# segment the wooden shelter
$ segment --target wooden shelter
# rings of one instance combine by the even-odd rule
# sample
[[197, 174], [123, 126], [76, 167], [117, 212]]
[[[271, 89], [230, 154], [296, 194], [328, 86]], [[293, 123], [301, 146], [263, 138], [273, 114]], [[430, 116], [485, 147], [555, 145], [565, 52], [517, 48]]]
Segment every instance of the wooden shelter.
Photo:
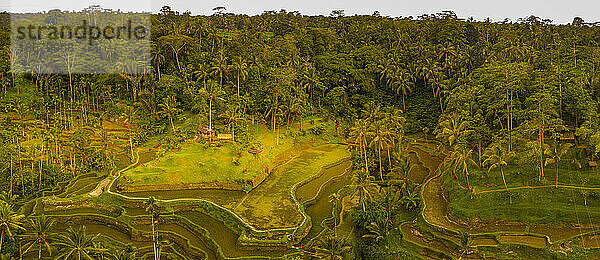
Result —
[[217, 134], [216, 139], [219, 141], [223, 141], [227, 142], [233, 140], [233, 135], [231, 134]]

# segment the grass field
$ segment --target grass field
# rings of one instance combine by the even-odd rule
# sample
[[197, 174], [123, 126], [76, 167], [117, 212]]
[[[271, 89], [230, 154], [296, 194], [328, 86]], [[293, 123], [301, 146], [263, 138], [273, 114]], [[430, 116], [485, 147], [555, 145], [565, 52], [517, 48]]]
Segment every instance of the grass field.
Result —
[[258, 131], [254, 129], [248, 132], [259, 133], [253, 141], [264, 149], [260, 154], [255, 155], [248, 152], [248, 148], [236, 143], [218, 143], [221, 146], [209, 145], [209, 142], [197, 141], [184, 144], [180, 149], [159, 152], [161, 156], [147, 163], [140, 164], [136, 167], [125, 172], [123, 176], [130, 181], [129, 185], [133, 186], [162, 185], [166, 184], [173, 185], [221, 182], [243, 184], [247, 183], [262, 173], [266, 173], [281, 162], [289, 158], [292, 148], [299, 143], [317, 143], [321, 140], [330, 138], [329, 129], [325, 129], [323, 133], [316, 135], [310, 133], [306, 134], [306, 130], [313, 126], [308, 121], [303, 124], [303, 131], [299, 131], [298, 123], [289, 127], [282, 127], [279, 131], [274, 131], [260, 124]]

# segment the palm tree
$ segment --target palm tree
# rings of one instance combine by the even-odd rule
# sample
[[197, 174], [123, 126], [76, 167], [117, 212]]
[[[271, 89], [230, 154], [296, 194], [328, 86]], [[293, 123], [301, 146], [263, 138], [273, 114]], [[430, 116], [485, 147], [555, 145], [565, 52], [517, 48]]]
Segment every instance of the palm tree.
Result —
[[405, 189], [407, 193], [402, 196], [400, 200], [400, 202], [406, 209], [410, 210], [414, 210], [418, 208], [420, 203], [421, 199], [419, 192], [420, 186], [418, 185], [413, 188], [415, 190], [411, 191], [407, 186], [406, 189]]
[[159, 234], [157, 237], [157, 250], [158, 260], [160, 260], [160, 257], [163, 251], [166, 247], [168, 247], [172, 246], [172, 242], [164, 238], [163, 235]]
[[344, 259], [344, 254], [351, 249], [351, 245], [344, 239], [335, 236], [327, 235], [318, 240], [318, 241], [314, 248], [319, 256], [319, 259], [325, 259], [330, 260], [337, 259], [341, 260]]
[[392, 187], [396, 187], [400, 189], [405, 189], [410, 181], [408, 177], [413, 168], [412, 162], [409, 155], [404, 152], [394, 152], [394, 164], [395, 166], [391, 169], [390, 176], [387, 180], [385, 186], [389, 189]]
[[[378, 153], [379, 165], [379, 169], [380, 179], [383, 184], [383, 180], [381, 150], [390, 145], [387, 138], [389, 134], [385, 126], [382, 121], [377, 121], [374, 125], [374, 129], [368, 133], [372, 137], [369, 146], [371, 147], [376, 146]], [[388, 153], [389, 156], [389, 150]]]
[[336, 212], [337, 212], [339, 206], [340, 206], [343, 197], [338, 193], [337, 192], [329, 195], [329, 202], [333, 204], [332, 211], [332, 216], [334, 219], [334, 233], [336, 237], [337, 235], [337, 225], [338, 216]]
[[305, 110], [303, 101], [299, 98], [289, 98], [287, 103], [283, 105], [284, 108], [286, 112], [286, 124], [289, 130], [290, 124], [290, 119], [294, 120], [296, 115], [300, 117], [300, 127], [302, 124], [302, 115]]
[[439, 125], [441, 132], [437, 134], [436, 138], [439, 138], [443, 140], [447, 140], [451, 146], [457, 142], [458, 142], [460, 137], [473, 131], [469, 128], [468, 121], [462, 121], [459, 114], [453, 113], [455, 114], [447, 115], [445, 116], [445, 120], [439, 123]]
[[[437, 63], [431, 59], [427, 58], [422, 65], [420, 69], [420, 75], [423, 79], [423, 80], [426, 85], [428, 81], [436, 81], [436, 76], [439, 69]], [[435, 98], [436, 95], [434, 86], [432, 84], [432, 92]]]
[[554, 145], [555, 146], [551, 147], [547, 144], [544, 144], [544, 154], [548, 156], [545, 161], [545, 166], [552, 163], [556, 164], [556, 177], [555, 186], [558, 187], [559, 167], [559, 163], [564, 156], [573, 145], [572, 143], [567, 143], [559, 144], [558, 140], [556, 140]]
[[[389, 224], [390, 224], [388, 219], [384, 220], [382, 220], [369, 223], [366, 227], [367, 231], [369, 232], [361, 237], [365, 238], [367, 238], [374, 239], [376, 243], [377, 242], [381, 241], [386, 239], [392, 230], [389, 229]], [[381, 222], [385, 222], [386, 223], [381, 223]]]
[[[237, 95], [238, 101], [240, 97], [240, 79], [245, 80], [248, 73], [247, 68], [248, 70], [248, 66], [241, 56], [238, 56], [235, 61], [234, 60], [233, 66], [237, 72]], [[239, 106], [239, 101], [238, 102], [238, 108]]]
[[405, 70], [402, 70], [396, 77], [395, 81], [393, 82], [393, 86], [395, 90], [398, 94], [402, 95], [403, 109], [403, 111], [406, 111], [405, 100], [405, 96], [409, 94], [408, 93], [412, 91], [411, 87], [415, 84], [411, 81], [412, 79], [409, 72]]
[[95, 255], [95, 259], [104, 260], [106, 256], [110, 256], [110, 248], [106, 247], [106, 246], [103, 242], [99, 241], [94, 241], [93, 244], [93, 251]]
[[213, 101], [218, 100], [219, 100], [223, 101], [224, 99], [220, 97], [224, 94], [224, 91], [212, 80], [208, 80], [205, 85], [203, 89], [201, 89], [201, 93], [209, 99], [209, 129], [211, 137], [211, 139], [213, 134], [212, 123], [212, 107]]
[[509, 195], [509, 203], [512, 203], [512, 199], [508, 190], [503, 169], [503, 167], [507, 165], [507, 160], [515, 154], [512, 152], [508, 152], [500, 147], [502, 146], [498, 144], [494, 144], [483, 153], [486, 158], [483, 162], [483, 166], [489, 166], [488, 173], [495, 168], [499, 167], [506, 190]]
[[235, 140], [235, 123], [238, 121], [242, 121], [246, 119], [239, 113], [239, 112], [236, 107], [230, 106], [224, 113], [219, 116], [220, 117], [226, 120], [229, 131], [231, 131], [233, 140]]
[[211, 67], [211, 74], [213, 75], [217, 75], [219, 78], [220, 82], [219, 84], [222, 89], [223, 86], [223, 76], [225, 72], [229, 69], [229, 65], [227, 63], [227, 57], [223, 54], [222, 50], [215, 64]]
[[316, 70], [313, 66], [309, 66], [303, 74], [301, 80], [301, 84], [305, 90], [305, 91], [309, 96], [309, 100], [313, 101], [313, 92], [315, 87], [320, 89], [324, 86], [323, 85], [320, 79]]
[[5, 235], [12, 239], [14, 231], [21, 230], [25, 230], [23, 223], [25, 216], [14, 211], [11, 205], [4, 201], [0, 201], [0, 251], [2, 250], [2, 246]]
[[124, 123], [129, 124], [129, 138], [131, 155], [131, 159], [133, 162], [134, 158], [134, 153], [132, 130], [133, 132], [133, 120], [136, 115], [136, 110], [134, 106], [126, 106], [122, 114], [120, 115], [124, 118]]
[[145, 206], [146, 206], [145, 210], [150, 213], [151, 219], [152, 230], [153, 246], [154, 257], [155, 259], [156, 260], [158, 259], [156, 244], [156, 240], [155, 223], [155, 213], [157, 213], [157, 208], [156, 199], [153, 197], [149, 197], [145, 202]]
[[29, 243], [25, 245], [25, 254], [37, 246], [38, 254], [38, 259], [42, 259], [42, 252], [43, 248], [47, 249], [48, 254], [51, 254], [51, 247], [49, 241], [55, 235], [51, 232], [55, 224], [54, 220], [45, 216], [46, 215], [41, 215], [39, 218], [30, 219], [30, 223], [31, 227], [30, 233], [26, 234], [26, 235], [30, 241]]
[[68, 228], [66, 234], [59, 234], [54, 244], [60, 248], [60, 254], [56, 257], [59, 259], [75, 259], [79, 260], [84, 259], [88, 259], [92, 260], [94, 259], [92, 255], [95, 252], [94, 243], [99, 235], [94, 236], [86, 234], [86, 230], [85, 226], [82, 226], [78, 229], [71, 227]]
[[468, 149], [462, 145], [459, 145], [456, 150], [451, 153], [450, 157], [450, 163], [455, 170], [459, 170], [463, 172], [466, 178], [467, 186], [468, 190], [471, 191], [471, 187], [469, 181], [469, 175], [468, 168], [470, 164], [476, 164], [474, 160], [471, 157], [473, 151], [472, 149]]
[[19, 195], [8, 193], [6, 191], [2, 191], [1, 193], [0, 191], [0, 203], [4, 202], [8, 204], [9, 206], [13, 206], [19, 196]]
[[368, 144], [369, 127], [370, 125], [366, 119], [360, 119], [355, 122], [354, 126], [350, 130], [350, 136], [354, 139], [354, 143], [358, 145], [360, 153], [364, 156], [365, 166], [365, 172], [368, 172], [368, 163], [366, 147]]
[[163, 113], [167, 115], [171, 125], [173, 133], [175, 133], [175, 130], [173, 122], [173, 118], [174, 114], [178, 111], [176, 98], [173, 96], [167, 96], [169, 97], [163, 99], [163, 103], [162, 103], [158, 105], [161, 109]]
[[361, 204], [364, 212], [366, 211], [366, 207], [365, 203], [367, 200], [370, 201], [372, 200], [371, 191], [369, 191], [377, 186], [374, 182], [374, 177], [369, 175], [367, 172], [359, 171], [355, 171], [353, 175], [353, 183], [347, 186], [353, 191], [351, 195], [352, 198], [358, 197], [360, 205]]
[[160, 80], [161, 74], [160, 65], [164, 63], [165, 62], [165, 58], [161, 51], [162, 49], [162, 45], [161, 47], [160, 42], [157, 42], [153, 44], [152, 53], [152, 63], [156, 64], [158, 76], [158, 80]]
[[381, 110], [382, 110], [380, 105], [373, 103], [375, 102], [370, 102], [365, 105], [365, 110], [364, 108], [361, 112], [361, 116], [365, 119], [369, 121], [369, 123], [373, 123], [381, 119], [384, 114]]
[[274, 87], [274, 93], [265, 99], [265, 100], [268, 105], [267, 110], [265, 113], [265, 118], [271, 118], [272, 130], [274, 133], [276, 129], [276, 127], [277, 117], [281, 116], [283, 113], [283, 109], [281, 103], [281, 88]]
[[182, 28], [177, 28], [172, 28], [172, 33], [160, 37], [158, 40], [163, 43], [169, 46], [171, 49], [177, 65], [179, 72], [182, 72], [182, 68], [180, 64], [179, 54], [185, 47], [189, 43], [194, 39], [186, 35], [182, 34]]

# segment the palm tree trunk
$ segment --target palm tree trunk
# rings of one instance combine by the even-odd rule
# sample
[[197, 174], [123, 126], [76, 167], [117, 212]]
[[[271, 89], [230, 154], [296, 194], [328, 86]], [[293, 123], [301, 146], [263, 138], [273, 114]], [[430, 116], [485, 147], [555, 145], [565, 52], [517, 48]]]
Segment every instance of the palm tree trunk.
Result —
[[507, 118], [507, 127], [508, 145], [508, 150], [510, 153], [511, 145], [511, 135], [510, 130], [511, 132], [510, 125], [510, 116], [509, 97], [509, 92], [507, 87], [506, 89], [506, 100]]
[[[539, 133], [540, 157], [540, 174], [539, 179], [541, 182], [541, 178], [544, 177], [543, 152], [543, 136], [542, 125], [540, 125], [539, 129]], [[540, 115], [541, 117], [541, 102], [538, 102], [538, 107]]]
[[209, 100], [209, 132], [210, 140], [212, 143], [212, 134], [213, 136], [212, 127], [212, 96]]
[[[153, 215], [151, 215], [152, 227], [152, 233], [153, 243], [154, 259], [157, 260], [157, 253], [156, 246], [155, 229], [154, 220]], [[153, 213], [154, 212], [150, 213], [153, 214]]]
[[336, 210], [336, 204], [337, 204], [334, 200], [334, 204], [332, 208], [332, 215], [334, 218], [334, 234], [337, 238], [337, 217], [335, 213], [336, 212], [335, 208]]
[[366, 144], [363, 144], [364, 155], [365, 161], [365, 172], [369, 173], [368, 172], [368, 164], [367, 157]]
[[468, 168], [465, 168], [465, 173], [467, 185], [468, 190], [471, 191], [470, 183], [469, 181], [469, 177]]
[[4, 236], [4, 230], [3, 228], [0, 234], [0, 253], [2, 249], [2, 247]]
[[360, 200], [361, 198], [363, 212], [366, 212], [366, 208], [364, 198], [363, 199], [361, 195], [361, 197]]
[[169, 120], [172, 127], [172, 130], [174, 134], [175, 132], [174, 126], [173, 122], [172, 117], [170, 111], [168, 115], [169, 115]]
[[390, 172], [392, 168], [391, 157], [390, 152], [390, 148], [388, 144], [387, 151], [388, 158], [389, 168], [390, 166], [389, 170]]
[[10, 180], [10, 196], [14, 195], [13, 194], [13, 184], [14, 180], [13, 173], [13, 158], [11, 154], [10, 159], [10, 175], [11, 173]]
[[134, 149], [132, 140], [131, 131], [132, 131], [130, 128], [129, 133], [130, 148], [132, 159], [132, 163], [135, 159], [135, 158], [133, 150]]
[[543, 133], [540, 127], [539, 133], [540, 132], [539, 136], [540, 140], [540, 172], [539, 179], [541, 182], [541, 178], [544, 177], [543, 153]]
[[477, 145], [478, 149], [478, 159], [479, 165], [477, 166], [482, 167], [482, 154], [481, 147], [482, 149], [481, 141], [479, 141]]
[[558, 187], [558, 183], [559, 171], [559, 162], [557, 159], [556, 164], [556, 180], [555, 184], [556, 182], [555, 186]]
[[382, 166], [381, 153], [381, 148], [382, 147], [378, 146], [378, 150], [379, 164], [379, 168], [380, 178], [383, 184]]
[[501, 172], [503, 181], [505, 186], [505, 188], [507, 192], [509, 195], [509, 204], [512, 204], [512, 199], [510, 195], [510, 193], [507, 187], [506, 181], [505, 180], [505, 176], [503, 171], [503, 167], [500, 167]]
[[407, 113], [406, 112], [405, 101], [405, 96], [406, 95], [402, 94], [403, 108], [403, 112]]

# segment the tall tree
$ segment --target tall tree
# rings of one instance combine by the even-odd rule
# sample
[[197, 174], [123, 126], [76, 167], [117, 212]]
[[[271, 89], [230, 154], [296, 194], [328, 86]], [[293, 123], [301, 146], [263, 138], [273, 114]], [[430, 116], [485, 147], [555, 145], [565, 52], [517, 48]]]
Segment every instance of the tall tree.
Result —
[[163, 114], [166, 114], [172, 128], [173, 133], [175, 133], [175, 127], [174, 129], [173, 119], [174, 115], [178, 110], [179, 112], [178, 106], [177, 108], [178, 104], [176, 98], [172, 95], [163, 99], [163, 101], [159, 106], [161, 109]]
[[155, 229], [155, 224], [156, 224], [155, 220], [155, 216], [157, 212], [157, 202], [155, 198], [154, 197], [150, 197], [144, 202], [146, 211], [150, 214], [151, 218], [152, 236], [153, 241], [153, 245], [154, 259], [158, 260], [158, 252], [156, 247], [157, 245], [157, 239]]
[[561, 160], [562, 160], [569, 150], [573, 145], [572, 143], [559, 143], [558, 139], [555, 141], [553, 146], [547, 145], [549, 144], [544, 144], [544, 153], [547, 157], [544, 165], [553, 164], [553, 162], [556, 166], [556, 175], [555, 186], [558, 187], [559, 171], [559, 164]]
[[93, 235], [86, 234], [86, 226], [81, 226], [80, 228], [76, 229], [72, 227], [68, 228], [65, 234], [59, 234], [56, 239], [55, 245], [59, 248], [59, 253], [57, 258], [62, 259], [76, 259], [78, 260], [85, 259], [94, 260], [93, 254], [95, 250], [94, 247], [94, 243], [97, 239], [98, 235], [93, 236]]
[[492, 171], [495, 168], [499, 168], [501, 173], [502, 179], [506, 190], [509, 196], [509, 203], [512, 203], [512, 198], [508, 189], [503, 168], [503, 167], [507, 165], [508, 160], [515, 154], [503, 149], [499, 143], [494, 144], [485, 151], [484, 156], [486, 158], [483, 162], [483, 166], [488, 166], [488, 172]]
[[4, 201], [0, 201], [0, 252], [2, 249], [2, 245], [5, 238], [7, 236], [12, 239], [15, 231], [20, 230], [26, 231], [23, 225], [25, 216], [14, 211], [11, 205]]
[[37, 248], [38, 254], [38, 259], [42, 259], [42, 250], [45, 248], [50, 256], [52, 253], [50, 241], [55, 235], [52, 231], [55, 225], [55, 221], [51, 218], [42, 215], [30, 220], [31, 230], [25, 235], [30, 242], [25, 245], [24, 253], [26, 253]]
[[465, 175], [467, 185], [467, 189], [472, 192], [469, 180], [469, 165], [476, 165], [475, 161], [471, 157], [473, 151], [471, 149], [467, 149], [464, 145], [458, 145], [455, 149], [451, 154], [449, 158], [450, 164], [455, 171], [460, 171]]

